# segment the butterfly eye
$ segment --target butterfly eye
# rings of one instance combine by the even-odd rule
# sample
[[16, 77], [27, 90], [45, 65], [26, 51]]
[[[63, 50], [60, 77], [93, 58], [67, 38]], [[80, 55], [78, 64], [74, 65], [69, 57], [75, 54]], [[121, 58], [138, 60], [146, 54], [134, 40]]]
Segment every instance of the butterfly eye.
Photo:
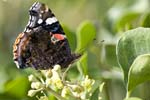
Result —
[[30, 11], [29, 11], [31, 16], [38, 16], [38, 12], [37, 12], [33, 10], [32, 10]]

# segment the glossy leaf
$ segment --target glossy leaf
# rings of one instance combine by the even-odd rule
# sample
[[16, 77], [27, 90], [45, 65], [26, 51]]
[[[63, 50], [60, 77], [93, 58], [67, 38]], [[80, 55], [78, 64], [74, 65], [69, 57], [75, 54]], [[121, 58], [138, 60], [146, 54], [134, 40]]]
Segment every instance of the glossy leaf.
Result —
[[141, 55], [136, 58], [131, 66], [130, 70], [129, 71], [128, 87], [128, 92], [132, 91], [135, 87], [141, 83], [142, 83], [146, 81], [150, 80], [150, 54], [143, 54], [145, 55]]
[[150, 38], [150, 29], [148, 28], [135, 28], [137, 29], [130, 30], [125, 32], [121, 38], [120, 39], [117, 45], [117, 55], [118, 61], [123, 70], [124, 74], [125, 81], [127, 84], [128, 76], [128, 72], [130, 68], [130, 67], [137, 56], [144, 54], [150, 53], [150, 48], [149, 44]]
[[76, 51], [79, 52], [83, 52], [89, 44], [92, 40], [93, 42], [94, 37], [95, 39], [96, 31], [95, 26], [89, 21], [86, 21], [82, 22], [79, 26], [77, 30], [77, 46]]

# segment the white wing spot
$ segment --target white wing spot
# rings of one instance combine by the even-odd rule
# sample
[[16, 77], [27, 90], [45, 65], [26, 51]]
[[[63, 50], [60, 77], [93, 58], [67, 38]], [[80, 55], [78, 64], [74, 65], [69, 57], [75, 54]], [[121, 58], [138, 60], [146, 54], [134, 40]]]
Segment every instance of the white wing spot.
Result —
[[50, 25], [58, 21], [56, 18], [57, 17], [53, 17], [51, 18], [47, 18], [46, 20], [46, 24], [49, 25]]
[[19, 67], [20, 69], [19, 65], [20, 64], [16, 61], [14, 61], [18, 69]]
[[41, 20], [40, 18], [37, 23], [40, 24], [43, 22], [42, 18]]

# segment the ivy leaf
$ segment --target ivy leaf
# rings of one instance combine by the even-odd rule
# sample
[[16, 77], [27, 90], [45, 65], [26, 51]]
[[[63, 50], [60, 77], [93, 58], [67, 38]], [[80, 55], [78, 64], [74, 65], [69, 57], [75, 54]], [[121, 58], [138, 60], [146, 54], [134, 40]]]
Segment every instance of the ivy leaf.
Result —
[[136, 58], [131, 66], [130, 70], [129, 71], [128, 87], [128, 92], [131, 92], [135, 87], [141, 83], [145, 82], [146, 81], [150, 80], [150, 54], [143, 54], [145, 55], [141, 55]]
[[127, 83], [128, 78], [128, 74], [130, 67], [135, 59], [136, 59], [136, 57], [143, 54], [147, 54], [150, 53], [150, 48], [149, 44], [150, 38], [150, 28], [135, 28], [137, 29], [130, 30], [125, 32], [121, 38], [120, 39], [117, 45], [117, 58], [119, 63], [122, 68], [123, 69], [125, 82]]
[[86, 21], [82, 22], [79, 26], [77, 30], [77, 46], [76, 51], [79, 52], [83, 52], [84, 50], [95, 37], [96, 33], [96, 29], [94, 25], [89, 21]]

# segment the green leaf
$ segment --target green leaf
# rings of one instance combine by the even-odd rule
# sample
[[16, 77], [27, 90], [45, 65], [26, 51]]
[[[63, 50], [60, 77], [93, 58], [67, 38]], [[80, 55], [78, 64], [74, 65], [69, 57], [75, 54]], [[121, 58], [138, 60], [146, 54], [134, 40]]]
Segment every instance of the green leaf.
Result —
[[105, 83], [103, 82], [102, 84], [100, 81], [96, 80], [96, 82], [93, 88], [92, 89], [92, 93], [91, 91], [92, 94], [90, 98], [90, 100], [100, 100], [98, 99], [102, 100], [100, 98], [104, 97], [101, 95], [104, 93], [102, 93]]
[[150, 38], [150, 28], [135, 28], [137, 29], [130, 30], [125, 32], [121, 38], [120, 39], [117, 45], [117, 53], [116, 51], [118, 61], [123, 70], [124, 74], [124, 78], [126, 83], [127, 83], [128, 77], [128, 72], [130, 68], [130, 67], [137, 56], [144, 54], [150, 53], [150, 48], [149, 44]]
[[137, 21], [135, 20], [139, 17], [140, 13], [131, 11], [128, 11], [124, 13], [122, 14], [124, 15], [120, 16], [120, 20], [119, 18], [114, 25], [114, 30], [117, 31], [124, 30], [126, 28], [130, 28], [128, 29], [132, 28], [132, 25], [131, 24], [135, 21]]
[[135, 97], [130, 97], [132, 98], [124, 99], [125, 100], [142, 100], [142, 99]]
[[87, 65], [88, 67], [87, 62], [87, 52], [84, 52], [84, 53], [80, 59], [81, 60], [77, 62], [77, 66], [79, 71], [80, 71], [81, 75], [83, 73], [85, 75], [89, 74], [88, 73], [88, 70]]
[[105, 82], [104, 82], [102, 83], [101, 83], [99, 87], [99, 91], [102, 92], [103, 90], [103, 88], [105, 84]]
[[22, 77], [20, 77], [15, 79], [11, 81], [9, 81], [9, 82], [5, 84], [5, 91], [6, 93], [14, 96], [14, 97], [21, 98], [25, 97], [27, 95], [27, 91], [28, 89], [29, 83], [27, 79], [28, 78]]
[[63, 28], [64, 31], [66, 35], [69, 42], [69, 44], [72, 50], [74, 51], [76, 46], [76, 35], [66, 26], [62, 24]]
[[91, 97], [90, 100], [98, 100], [99, 94], [99, 86], [97, 89], [96, 88], [94, 92], [93, 92]]
[[116, 45], [111, 44], [107, 44], [106, 46], [105, 44], [105, 60], [108, 65], [113, 66], [118, 66], [116, 54]]
[[96, 29], [94, 25], [89, 21], [85, 21], [83, 22], [79, 25], [79, 26], [77, 30], [77, 46], [76, 51], [79, 52], [83, 52], [89, 44], [92, 40], [93, 42], [93, 40], [95, 37], [96, 33]]
[[135, 87], [141, 83], [145, 82], [146, 81], [150, 80], [150, 54], [143, 54], [145, 55], [141, 55], [136, 58], [131, 66], [131, 67], [129, 71], [128, 87], [128, 91], [131, 92]]
[[105, 21], [104, 21], [107, 28], [114, 34], [119, 33], [117, 32], [122, 32], [122, 31], [131, 29], [136, 25], [135, 22], [137, 23], [137, 20], [139, 16], [141, 13], [141, 11], [133, 10], [132, 8], [128, 7], [125, 8], [124, 6], [116, 6], [112, 8], [111, 8], [109, 12], [107, 17], [106, 17]]
[[149, 12], [145, 14], [141, 20], [141, 26], [144, 27], [150, 27], [150, 12]]

